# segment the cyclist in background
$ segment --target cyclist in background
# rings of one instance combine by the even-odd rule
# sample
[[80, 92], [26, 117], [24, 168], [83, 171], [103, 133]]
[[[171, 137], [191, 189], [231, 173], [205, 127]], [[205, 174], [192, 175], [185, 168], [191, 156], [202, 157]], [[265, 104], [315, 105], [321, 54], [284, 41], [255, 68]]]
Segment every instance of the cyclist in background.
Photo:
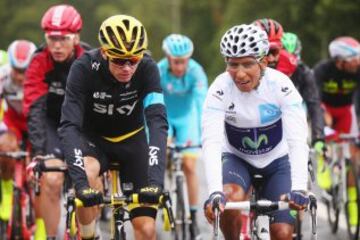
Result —
[[[319, 88], [321, 99], [327, 115], [331, 117], [332, 124], [330, 127], [334, 129], [339, 134], [343, 133], [352, 135], [357, 138], [359, 134], [354, 104], [354, 95], [360, 80], [360, 43], [355, 39], [348, 36], [335, 38], [329, 45], [329, 49], [330, 59], [323, 60], [316, 64], [314, 68], [314, 72]], [[358, 213], [356, 201], [357, 196], [355, 187], [350, 187], [348, 191], [350, 203], [349, 204], [349, 214], [350, 224], [357, 225]], [[331, 181], [330, 174], [324, 174], [320, 179], [319, 185], [327, 190], [331, 185]], [[355, 150], [355, 146], [352, 146], [353, 153]], [[322, 172], [328, 172], [328, 169]]]
[[[17, 151], [27, 130], [25, 117], [22, 112], [23, 84], [25, 76], [25, 71], [28, 66], [32, 56], [36, 49], [35, 43], [25, 40], [16, 40], [11, 43], [8, 49], [9, 63], [0, 67], [0, 75], [1, 101], [0, 120], [1, 124], [0, 129], [0, 152], [8, 152]], [[9, 220], [11, 213], [12, 206], [14, 165], [15, 161], [13, 159], [5, 158], [0, 158], [1, 199], [0, 206], [0, 218], [5, 221]]]
[[[305, 193], [307, 186], [307, 165], [308, 155], [306, 114], [303, 105], [303, 100], [290, 79], [280, 72], [267, 67], [267, 56], [270, 46], [266, 32], [255, 25], [242, 24], [231, 28], [223, 36], [220, 43], [220, 50], [225, 59], [226, 65], [226, 71], [217, 77], [210, 88], [205, 101], [202, 120], [202, 143], [205, 168], [210, 195], [204, 206], [207, 219], [211, 222], [214, 218], [213, 207], [214, 199], [220, 198], [221, 202], [220, 210], [222, 211], [226, 201], [245, 201], [252, 181], [253, 174], [263, 174], [264, 180], [260, 197], [274, 201], [280, 200], [282, 194], [290, 192], [290, 206], [295, 209], [303, 209], [309, 201]], [[272, 239], [292, 239], [293, 227], [295, 220], [290, 214], [289, 210], [274, 212], [270, 228]], [[239, 239], [241, 222], [239, 211], [224, 211], [221, 218], [221, 228], [226, 239]]]
[[4, 65], [8, 63], [8, 56], [7, 51], [3, 50], [0, 49], [0, 66]]
[[[59, 131], [70, 175], [75, 186], [76, 196], [81, 199], [86, 207], [100, 204], [102, 200], [102, 184], [99, 175], [116, 162], [120, 168], [120, 178], [122, 183], [132, 183], [135, 191], [139, 191], [139, 198], [151, 203], [151, 199], [157, 199], [162, 192], [164, 177], [167, 133], [168, 127], [159, 73], [156, 63], [146, 52], [148, 44], [147, 35], [143, 24], [133, 17], [125, 15], [115, 15], [105, 20], [99, 30], [99, 35], [100, 48], [89, 52], [76, 61], [72, 67], [68, 78]], [[156, 239], [155, 225], [156, 209], [148, 205], [129, 206], [131, 221], [134, 227], [135, 239]], [[99, 210], [96, 206], [77, 209], [82, 238], [92, 239], [94, 235], [94, 223]], [[145, 132], [145, 123], [149, 134]]]
[[[322, 169], [321, 165], [323, 165], [323, 150], [325, 146], [324, 141], [324, 117], [320, 99], [318, 89], [313, 71], [302, 61], [301, 54], [302, 46], [300, 41], [297, 35], [291, 32], [283, 33], [282, 41], [284, 49], [297, 58], [297, 66], [294, 72], [290, 77], [294, 84], [297, 89], [303, 98], [306, 104], [310, 119], [311, 123], [312, 137], [312, 145], [316, 153], [318, 161], [318, 166], [317, 170]], [[280, 67], [287, 68], [292, 68], [292, 64], [285, 61], [279, 63]], [[321, 183], [323, 182], [319, 181], [323, 173], [321, 170], [317, 175], [319, 185]], [[329, 172], [325, 173], [329, 175]]]
[[[32, 148], [31, 156], [42, 156], [47, 155], [52, 158], [46, 161], [47, 166], [63, 165], [63, 154], [58, 135], [57, 130], [60, 120], [61, 107], [64, 97], [67, 77], [70, 67], [74, 60], [82, 55], [88, 46], [80, 43], [80, 31], [82, 27], [82, 20], [80, 15], [76, 9], [69, 5], [57, 5], [49, 8], [44, 15], [41, 22], [42, 29], [45, 33], [46, 46], [38, 50], [32, 59], [26, 73], [26, 78], [24, 84], [24, 96], [23, 107], [24, 113], [27, 118], [29, 133], [29, 138]], [[41, 214], [44, 220], [46, 229], [47, 239], [55, 239], [60, 219], [60, 206], [61, 190], [63, 183], [63, 174], [59, 173], [47, 173], [42, 175], [41, 184], [41, 193], [35, 203], [41, 210]]]
[[281, 24], [274, 20], [265, 18], [257, 20], [254, 23], [262, 28], [267, 33], [270, 44], [270, 50], [267, 58], [270, 63], [269, 66], [278, 70], [289, 76], [304, 100], [310, 117], [312, 134], [311, 139], [312, 145], [320, 159], [320, 156], [323, 156], [324, 142], [324, 132], [323, 134], [324, 124], [323, 114], [320, 105], [320, 100], [315, 79], [312, 71], [302, 62], [300, 52], [301, 54], [301, 44], [297, 36], [291, 33], [284, 33]]
[[[200, 120], [202, 112], [202, 107], [206, 94], [208, 86], [206, 74], [200, 64], [191, 58], [194, 49], [191, 39], [186, 36], [179, 34], [171, 34], [163, 40], [162, 47], [166, 55], [158, 64], [161, 80], [161, 85], [164, 92], [164, 99], [167, 109], [167, 113], [169, 124], [169, 139], [175, 141], [176, 146], [188, 146], [200, 144]], [[200, 234], [196, 218], [196, 214], [198, 207], [198, 179], [196, 173], [196, 162], [198, 155], [198, 149], [191, 149], [189, 150], [184, 150], [183, 169], [186, 176], [190, 206], [191, 220], [192, 222], [190, 226], [191, 239], [196, 239]]]
[[252, 23], [262, 28], [267, 34], [270, 44], [270, 48], [269, 52], [267, 56], [268, 66], [278, 70], [290, 77], [296, 69], [297, 65], [297, 61], [296, 57], [292, 54], [288, 53], [287, 51], [283, 49], [282, 41], [283, 33], [284, 33], [283, 28], [281, 24], [275, 20], [268, 18], [261, 19], [257, 19]]

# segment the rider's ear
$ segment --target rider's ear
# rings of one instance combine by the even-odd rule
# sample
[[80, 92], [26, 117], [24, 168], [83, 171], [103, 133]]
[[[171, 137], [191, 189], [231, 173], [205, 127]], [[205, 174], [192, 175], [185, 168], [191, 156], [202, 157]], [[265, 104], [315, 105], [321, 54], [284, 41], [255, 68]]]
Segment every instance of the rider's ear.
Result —
[[107, 55], [106, 55], [104, 50], [101, 48], [100, 47], [100, 52], [103, 58], [103, 59], [107, 60]]
[[260, 68], [261, 66], [261, 70], [265, 70], [265, 68], [266, 68], [268, 64], [268, 60], [266, 56], [262, 58], [259, 62]]

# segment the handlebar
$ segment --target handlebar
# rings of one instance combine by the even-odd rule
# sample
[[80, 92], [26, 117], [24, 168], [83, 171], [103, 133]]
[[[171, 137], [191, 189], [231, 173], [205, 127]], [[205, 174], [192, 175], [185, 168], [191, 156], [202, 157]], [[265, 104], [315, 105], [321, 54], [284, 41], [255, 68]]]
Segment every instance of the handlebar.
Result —
[[[255, 212], [258, 214], [267, 214], [273, 211], [289, 209], [289, 203], [285, 201], [275, 201], [263, 200], [259, 200], [255, 202], [249, 201], [231, 202], [227, 202], [225, 206], [225, 210], [227, 209], [242, 210], [246, 210], [251, 212]], [[317, 199], [313, 193], [309, 192], [308, 195], [309, 199], [309, 203], [308, 208], [304, 211], [308, 211], [310, 212], [312, 224], [311, 237], [312, 240], [317, 240]], [[214, 201], [213, 205], [214, 207], [215, 220], [213, 224], [214, 229], [213, 230], [214, 235], [215, 239], [220, 239], [218, 234], [219, 230], [220, 216], [220, 212], [219, 203]]]
[[266, 214], [273, 211], [289, 209], [289, 203], [285, 201], [275, 201], [275, 202], [267, 200], [259, 200], [253, 203], [251, 201], [231, 202], [227, 202], [225, 206], [225, 209], [230, 209], [243, 210], [254, 211], [258, 213], [259, 214]]
[[37, 161], [33, 167], [32, 171], [33, 169], [35, 179], [35, 183], [34, 190], [36, 195], [39, 196], [40, 194], [40, 179], [42, 175], [43, 172], [61, 172], [65, 173], [68, 171], [68, 167], [66, 165], [58, 166], [52, 166], [50, 167], [45, 165], [45, 160], [44, 158], [40, 158], [40, 161]]
[[[139, 199], [139, 194], [137, 193], [131, 193], [133, 194], [125, 195], [121, 195], [103, 196], [101, 204], [119, 207], [123, 207], [130, 204], [146, 204], [146, 202], [141, 202]], [[170, 196], [169, 192], [165, 191], [159, 197], [158, 202], [154, 203], [147, 203], [150, 204], [156, 204], [160, 206], [161, 207], [165, 208], [168, 215], [171, 228], [173, 230], [175, 226], [175, 222], [174, 218], [173, 213]], [[75, 206], [78, 207], [84, 207], [83, 203], [79, 198], [75, 198]]]

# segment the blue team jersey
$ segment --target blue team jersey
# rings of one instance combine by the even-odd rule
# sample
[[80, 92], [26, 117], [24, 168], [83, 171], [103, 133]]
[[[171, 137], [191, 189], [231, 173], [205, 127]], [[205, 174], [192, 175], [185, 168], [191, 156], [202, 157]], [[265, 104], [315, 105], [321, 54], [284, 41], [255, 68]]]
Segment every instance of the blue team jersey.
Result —
[[[175, 76], [170, 72], [169, 65], [167, 58], [163, 58], [158, 64], [161, 80], [161, 86], [163, 90], [165, 103], [167, 110], [168, 120], [171, 125], [169, 135], [173, 135], [171, 131], [176, 131], [177, 144], [182, 144], [189, 140], [197, 143], [200, 136], [200, 119], [202, 111], [202, 106], [205, 99], [208, 87], [208, 82], [207, 77], [201, 65], [194, 60], [190, 58], [185, 75], [179, 78]], [[190, 137], [188, 136], [192, 134], [190, 129], [196, 130], [196, 136]], [[190, 138], [198, 138], [194, 141]]]

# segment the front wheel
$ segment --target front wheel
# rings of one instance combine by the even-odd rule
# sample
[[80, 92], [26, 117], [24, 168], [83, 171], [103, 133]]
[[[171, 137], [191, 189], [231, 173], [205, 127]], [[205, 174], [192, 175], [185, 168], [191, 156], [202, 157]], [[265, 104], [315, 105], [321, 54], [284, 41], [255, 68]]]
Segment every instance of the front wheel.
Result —
[[341, 193], [339, 184], [340, 173], [339, 166], [336, 164], [332, 167], [331, 172], [332, 172], [331, 176], [333, 180], [333, 182], [337, 183], [332, 185], [331, 186], [329, 190], [328, 189], [326, 194], [330, 196], [330, 198], [326, 200], [327, 214], [328, 218], [328, 222], [330, 226], [331, 230], [332, 233], [336, 233], [338, 229], [339, 217], [340, 209], [341, 197], [342, 191]]
[[355, 167], [351, 160], [347, 160], [346, 165], [347, 174], [346, 175], [346, 191], [345, 208], [346, 220], [349, 237], [351, 240], [355, 240], [359, 239], [359, 228], [360, 220], [359, 222], [360, 211], [359, 204], [360, 200], [359, 193], [359, 185]]
[[22, 218], [21, 199], [21, 190], [15, 187], [13, 193], [13, 206], [12, 213], [10, 221], [10, 228], [8, 228], [10, 239], [11, 240], [19, 239], [23, 239], [22, 232]]
[[187, 220], [186, 218], [187, 216], [185, 208], [185, 202], [184, 195], [185, 197], [184, 190], [184, 184], [185, 184], [183, 176], [177, 176], [176, 179], [176, 200], [175, 205], [176, 203], [175, 222], [175, 240], [186, 240], [187, 234], [187, 230], [186, 226]]

